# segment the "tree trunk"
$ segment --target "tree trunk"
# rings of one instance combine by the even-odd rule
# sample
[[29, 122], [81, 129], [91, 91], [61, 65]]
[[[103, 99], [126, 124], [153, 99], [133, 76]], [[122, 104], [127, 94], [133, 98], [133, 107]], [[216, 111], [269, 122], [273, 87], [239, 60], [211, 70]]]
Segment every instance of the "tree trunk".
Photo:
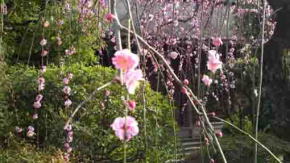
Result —
[[277, 23], [274, 34], [270, 41], [265, 45], [264, 66], [264, 87], [265, 94], [263, 111], [267, 111], [272, 110], [273, 125], [272, 127], [277, 135], [285, 140], [290, 141], [290, 0], [268, 0], [269, 3], [274, 10], [277, 10], [277, 15], [276, 19]]

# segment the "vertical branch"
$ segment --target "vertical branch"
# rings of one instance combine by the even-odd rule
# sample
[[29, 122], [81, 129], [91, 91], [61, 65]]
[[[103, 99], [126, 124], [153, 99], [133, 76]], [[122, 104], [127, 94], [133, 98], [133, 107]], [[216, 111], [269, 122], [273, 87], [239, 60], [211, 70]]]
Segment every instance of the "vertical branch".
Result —
[[[259, 85], [258, 100], [256, 116], [255, 133], [255, 139], [258, 140], [258, 131], [259, 121], [260, 111], [261, 99], [261, 95], [263, 80], [263, 69], [264, 51], [264, 40], [265, 34], [264, 36], [265, 26], [265, 22], [266, 16], [265, 18], [266, 12], [266, 1], [264, 1], [263, 4], [263, 11], [262, 28], [262, 32], [261, 34], [262, 38], [261, 43], [261, 50], [260, 67], [260, 74]], [[255, 144], [254, 162], [255, 163], [257, 163], [258, 148], [258, 144], [256, 142]]]
[[117, 50], [121, 50], [122, 48], [121, 37], [121, 33], [119, 25], [118, 27], [118, 22], [119, 18], [118, 20], [117, 5], [117, 1], [113, 0], [111, 0], [111, 12], [114, 16], [115, 14], [116, 19], [114, 21], [114, 27], [115, 27], [114, 31], [116, 39], [116, 42]]
[[197, 97], [199, 98], [201, 95], [201, 57], [203, 42], [203, 31], [204, 33], [203, 28], [203, 16], [204, 8], [204, 4], [205, 3], [201, 2], [201, 9], [202, 7], [201, 11], [200, 20], [200, 24], [199, 29], [200, 27], [199, 39], [199, 43], [200, 43], [198, 47], [198, 71], [197, 92]]
[[[132, 13], [131, 6], [129, 0], [125, 0], [128, 8], [127, 7], [129, 16], [129, 23], [130, 21], [128, 28], [128, 36], [130, 32], [131, 34], [131, 26], [129, 25], [132, 25], [133, 34], [136, 41], [138, 51], [143, 57], [143, 63], [144, 68], [142, 68], [142, 70], [143, 74], [147, 73], [145, 71], [146, 65], [145, 58], [146, 60], [145, 55], [141, 49], [141, 47], [137, 34], [135, 26], [135, 22]], [[145, 154], [147, 151], [147, 146], [148, 148], [147, 139], [147, 133], [146, 116], [146, 104], [145, 91], [145, 87], [146, 87], [145, 83], [143, 83], [142, 88], [143, 107], [143, 114], [144, 126], [145, 144]]]

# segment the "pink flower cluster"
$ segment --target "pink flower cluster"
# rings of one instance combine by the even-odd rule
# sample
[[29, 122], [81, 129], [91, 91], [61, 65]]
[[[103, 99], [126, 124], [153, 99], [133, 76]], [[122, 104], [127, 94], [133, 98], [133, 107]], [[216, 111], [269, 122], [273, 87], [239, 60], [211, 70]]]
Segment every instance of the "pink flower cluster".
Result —
[[49, 51], [45, 49], [46, 44], [47, 46], [47, 41], [44, 37], [40, 42], [40, 44], [42, 48], [41, 54], [40, 52], [41, 57], [44, 57], [48, 55]]
[[[38, 85], [38, 91], [40, 91], [44, 90], [45, 86], [45, 78], [43, 77], [39, 77], [37, 81]], [[41, 70], [41, 72], [42, 72], [42, 71]]]
[[67, 109], [70, 105], [71, 107], [72, 102], [69, 98], [69, 97], [71, 93], [71, 89], [68, 85], [71, 79], [73, 78], [73, 74], [71, 73], [70, 73], [65, 77], [63, 79], [64, 88], [62, 90], [64, 94], [64, 98], [65, 100], [64, 105]]
[[204, 84], [208, 87], [212, 84], [212, 80], [209, 76], [205, 75], [204, 74], [202, 80]]
[[212, 44], [217, 47], [221, 46], [223, 43], [223, 42], [220, 37], [213, 37], [212, 40]]
[[111, 13], [107, 13], [105, 16], [105, 20], [110, 23], [115, 19], [115, 15], [114, 15]]
[[219, 69], [222, 69], [222, 62], [220, 61], [220, 57], [217, 51], [213, 50], [209, 50], [208, 53], [208, 57], [207, 66], [208, 70], [209, 70], [214, 73]]
[[130, 111], [134, 111], [136, 107], [136, 102], [133, 100], [128, 100], [127, 102], [127, 106]]
[[134, 118], [130, 116], [125, 116], [127, 117], [119, 117], [114, 120], [113, 124], [111, 124], [111, 128], [115, 131], [115, 135], [121, 140], [129, 141], [130, 140], [139, 133], [138, 123]]
[[[32, 116], [33, 121], [34, 120], [38, 119], [38, 115], [37, 110], [41, 108], [42, 106], [43, 94], [42, 96], [41, 90], [42, 92], [45, 88], [45, 79], [46, 78], [42, 77], [44, 72], [46, 72], [46, 66], [42, 66], [40, 70], [41, 74], [41, 75], [38, 79], [37, 81], [38, 85], [38, 94], [36, 96], [32, 106], [33, 106], [34, 112]], [[27, 132], [27, 134], [25, 134], [29, 137], [33, 137], [31, 136], [35, 135], [34, 128], [31, 126], [29, 126]]]
[[[139, 63], [139, 57], [135, 54], [132, 53], [127, 49], [123, 50], [121, 50], [116, 52], [114, 57], [113, 57], [112, 61], [115, 67], [120, 70], [120, 74], [121, 83], [125, 85], [129, 94], [134, 94], [137, 87], [138, 87], [140, 79], [141, 80], [143, 80], [143, 74], [141, 70], [142, 69], [137, 69], [137, 67]], [[121, 140], [129, 141], [130, 140], [139, 133], [139, 130], [137, 121], [133, 117], [129, 116], [124, 116], [126, 117], [117, 117], [111, 125], [111, 128], [115, 131], [115, 135]], [[127, 100], [126, 102], [125, 100], [125, 105], [130, 111], [134, 111], [136, 107], [136, 102], [132, 100]]]
[[35, 134], [34, 129], [35, 131], [34, 127], [30, 126], [28, 126], [27, 131], [27, 137], [33, 137]]
[[105, 0], [99, 0], [99, 3], [102, 7], [106, 7], [106, 3]]
[[66, 133], [66, 138], [64, 144], [65, 154], [64, 152], [63, 158], [67, 161], [69, 161], [69, 158], [72, 151], [72, 146], [71, 148], [70, 143], [72, 143], [73, 139], [73, 135], [72, 126], [70, 123], [68, 126], [67, 124], [64, 128], [64, 129]]
[[[207, 66], [208, 70], [209, 70], [213, 73], [215, 73], [218, 69], [222, 69], [222, 62], [220, 61], [220, 57], [217, 51], [215, 50], [209, 50], [208, 53], [208, 57]], [[208, 87], [212, 84], [213, 80], [207, 75], [204, 74], [202, 78], [202, 82]], [[223, 44], [221, 39], [219, 38], [213, 38], [213, 44], [217, 47], [218, 47]]]
[[[43, 63], [43, 57], [47, 56], [48, 52], [48, 50], [45, 50], [45, 46], [47, 45], [47, 40], [43, 37], [40, 43], [42, 51], [41, 54], [42, 59], [40, 71], [40, 75], [37, 80], [38, 88], [37, 94], [35, 98], [32, 106], [34, 110], [34, 112], [32, 116], [32, 119], [35, 120], [39, 118], [38, 113], [37, 113], [39, 108], [40, 109], [42, 106], [42, 104], [43, 96], [41, 92], [45, 89], [45, 78], [43, 77], [45, 72], [46, 72], [46, 67]], [[28, 137], [32, 137], [36, 134], [33, 126], [28, 126], [26, 136]], [[49, 26], [49, 22], [47, 21], [45, 21], [43, 25], [44, 28], [46, 28]], [[18, 133], [22, 132], [23, 129], [22, 128], [16, 127], [16, 132]]]
[[115, 67], [121, 71], [121, 77], [120, 75], [121, 82], [123, 85], [124, 83], [127, 89], [130, 94], [134, 94], [137, 87], [138, 87], [140, 79], [141, 80], [143, 80], [143, 75], [141, 70], [140, 69], [136, 69], [139, 63], [139, 57], [135, 54], [131, 53], [128, 49], [123, 50], [117, 51], [112, 59], [112, 61]]
[[70, 55], [68, 56], [75, 54], [76, 52], [75, 46], [74, 48], [73, 46], [71, 47], [70, 48], [65, 50], [65, 55]]
[[131, 53], [130, 50], [126, 49], [122, 50], [120, 50], [115, 53], [113, 59], [112, 57], [112, 61], [116, 68], [124, 72], [127, 72], [134, 69], [138, 66], [139, 62], [139, 57], [135, 54]]

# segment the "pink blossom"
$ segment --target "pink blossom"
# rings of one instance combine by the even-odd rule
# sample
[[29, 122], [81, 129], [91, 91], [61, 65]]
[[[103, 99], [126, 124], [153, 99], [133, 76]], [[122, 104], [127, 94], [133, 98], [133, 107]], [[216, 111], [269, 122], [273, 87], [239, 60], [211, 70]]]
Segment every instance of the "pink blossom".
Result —
[[70, 147], [66, 149], [66, 151], [67, 153], [71, 153], [72, 152], [72, 148]]
[[41, 53], [41, 55], [42, 57], [47, 56], [48, 52], [47, 50], [43, 50]]
[[73, 131], [68, 131], [67, 135], [70, 137], [74, 136], [73, 135]]
[[64, 78], [63, 81], [63, 82], [65, 85], [69, 84], [69, 79], [68, 78]]
[[47, 44], [47, 40], [46, 39], [42, 39], [40, 42], [41, 47], [42, 46], [45, 46]]
[[208, 113], [209, 116], [211, 116], [215, 117], [216, 115], [216, 113], [214, 112]]
[[138, 87], [139, 83], [140, 80], [144, 80], [143, 77], [142, 71], [139, 69], [135, 70], [133, 70], [129, 71], [124, 74], [124, 82], [128, 91], [129, 94], [134, 94], [137, 87]]
[[103, 7], [107, 6], [106, 5], [105, 0], [99, 0], [100, 5]]
[[46, 84], [42, 83], [38, 85], [38, 91], [40, 91], [44, 90], [45, 86], [45, 85]]
[[45, 78], [41, 77], [39, 77], [38, 80], [38, 84], [42, 84], [45, 83]]
[[64, 103], [65, 107], [69, 107], [72, 103], [73, 102], [69, 99], [67, 99]]
[[116, 43], [116, 37], [112, 37], [111, 40], [112, 43]]
[[37, 109], [41, 108], [42, 105], [41, 105], [40, 101], [35, 101], [33, 105], [34, 108]]
[[136, 107], [136, 102], [132, 100], [130, 100], [126, 103], [128, 104], [128, 108], [130, 111], [134, 111]]
[[43, 25], [43, 27], [47, 28], [47, 26], [48, 28], [50, 24], [49, 21], [45, 21]]
[[105, 20], [109, 22], [111, 22], [115, 19], [115, 15], [111, 14], [113, 13], [109, 13], [105, 15]]
[[195, 124], [197, 127], [201, 127], [201, 123], [198, 119], [198, 122], [197, 120]]
[[139, 63], [139, 57], [135, 54], [131, 53], [130, 50], [126, 49], [122, 50], [120, 50], [115, 53], [113, 59], [112, 57], [112, 61], [116, 68], [120, 70], [125, 72], [136, 68]]
[[217, 51], [213, 50], [211, 50], [208, 52], [208, 56], [207, 67], [211, 72], [215, 73], [216, 71], [217, 70], [222, 68], [222, 62], [220, 61], [219, 54], [218, 55]]
[[148, 16], [148, 21], [152, 21], [154, 19], [154, 15], [150, 14]]
[[216, 38], [212, 38], [212, 44], [217, 47], [221, 46], [223, 43], [223, 42], [220, 37], [214, 37]]
[[35, 132], [30, 130], [27, 132], [27, 137], [31, 137], [35, 135]]
[[69, 136], [66, 138], [66, 140], [69, 144], [70, 143], [73, 141], [73, 137]]
[[204, 140], [206, 145], [209, 145], [209, 140], [206, 136]]
[[169, 38], [171, 39], [167, 39], [166, 43], [169, 45], [176, 45], [177, 41], [177, 39], [175, 38]]
[[17, 126], [16, 125], [15, 130], [17, 133], [21, 133], [23, 130], [23, 129]]
[[70, 79], [70, 81], [73, 77], [73, 73], [68, 73], [68, 77], [67, 75], [68, 79]]
[[27, 130], [28, 129], [30, 131], [34, 131], [35, 130], [33, 126], [28, 126]]
[[183, 94], [187, 94], [187, 90], [184, 86], [183, 88], [182, 86], [181, 91]]
[[35, 119], [33, 120], [38, 119], [38, 114], [36, 112], [34, 115], [33, 113], [32, 119]]
[[205, 85], [209, 87], [212, 83], [212, 79], [210, 78], [208, 77], [210, 76], [204, 75], [203, 76], [202, 80]]
[[174, 60], [180, 55], [176, 52], [174, 51], [169, 53], [169, 57]]
[[223, 137], [223, 133], [220, 131], [215, 134], [219, 137]]
[[65, 86], [63, 89], [63, 92], [68, 95], [70, 95], [71, 91], [71, 88], [69, 86]]
[[57, 41], [57, 45], [60, 46], [62, 43], [62, 39], [58, 36], [56, 37]]
[[35, 99], [35, 101], [41, 101], [43, 99], [43, 95], [42, 94], [38, 94]]
[[173, 23], [173, 24], [176, 28], [179, 24], [178, 20], [174, 20]]
[[75, 47], [71, 46], [73, 47], [69, 47], [71, 48], [65, 50], [65, 54], [68, 55], [72, 55], [76, 53], [76, 51]]
[[108, 96], [106, 97], [110, 96], [111, 92], [108, 90], [105, 91], [105, 96]]
[[188, 79], [185, 79], [183, 82], [184, 85], [189, 85], [189, 83]]
[[65, 149], [70, 148], [70, 147], [69, 143], [65, 143], [64, 146]]
[[115, 135], [121, 140], [125, 140], [128, 141], [138, 134], [139, 133], [138, 122], [135, 120], [136, 119], [130, 116], [126, 116], [128, 117], [119, 117], [114, 120], [113, 124], [111, 124], [111, 128], [115, 131]]
[[40, 72], [41, 70], [41, 74], [42, 73], [46, 72], [46, 66], [42, 66]]
[[64, 126], [64, 130], [69, 131], [73, 130], [72, 129], [72, 125], [70, 124]]
[[66, 153], [64, 153], [63, 157], [65, 161], [69, 161], [70, 154]]

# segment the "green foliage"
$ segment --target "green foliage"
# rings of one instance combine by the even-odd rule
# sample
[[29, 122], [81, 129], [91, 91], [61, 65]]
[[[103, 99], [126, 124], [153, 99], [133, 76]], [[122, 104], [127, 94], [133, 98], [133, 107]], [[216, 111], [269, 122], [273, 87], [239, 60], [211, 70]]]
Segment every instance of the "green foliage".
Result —
[[[8, 15], [3, 17], [5, 26], [4, 33], [4, 45], [6, 53], [6, 59], [7, 63], [28, 63], [31, 65], [39, 65], [41, 49], [39, 42], [44, 38], [47, 39], [48, 43], [45, 47], [49, 52], [49, 59], [47, 60], [49, 63], [60, 64], [61, 60], [65, 54], [65, 50], [75, 46], [76, 50], [76, 55], [70, 56], [67, 62], [73, 63], [82, 62], [88, 65], [97, 64], [97, 58], [95, 55], [95, 50], [101, 48], [104, 44], [101, 39], [99, 34], [100, 30], [97, 27], [101, 20], [97, 17], [93, 17], [89, 19], [85, 19], [80, 23], [80, 13], [77, 8], [76, 0], [71, 1], [72, 10], [69, 12], [64, 9], [64, 2], [60, 1], [36, 1], [8, 0], [6, 3], [8, 7]], [[97, 4], [95, 8], [101, 18], [102, 17], [103, 11], [99, 9]], [[56, 37], [60, 37], [62, 41], [62, 46], [57, 45]], [[48, 20], [50, 23], [49, 27], [44, 28], [43, 23]], [[63, 25], [59, 25], [59, 21], [63, 21]]]
[[[232, 136], [224, 136], [221, 140], [221, 144], [225, 153], [229, 163], [240, 162], [252, 162], [254, 157], [254, 142], [250, 140], [247, 136], [243, 135], [234, 135]], [[259, 133], [259, 141], [260, 141], [267, 147], [276, 155], [280, 157], [290, 152], [290, 143], [279, 138], [271, 134], [261, 133]], [[258, 149], [258, 162], [261, 163], [276, 163], [276, 162], [265, 150], [260, 147]]]
[[[236, 126], [237, 126], [241, 129], [247, 132], [248, 133], [253, 134], [254, 128], [254, 127], [251, 120], [250, 121], [249, 117], [245, 116], [241, 117], [237, 114], [232, 114], [234, 115], [231, 115], [229, 119], [226, 119], [229, 121]], [[239, 134], [240, 132], [228, 125], [225, 125], [225, 126], [224, 130], [229, 133], [235, 135], [235, 134]]]
[[65, 162], [62, 158], [62, 152], [54, 148], [46, 149], [45, 151], [40, 149], [38, 149], [31, 145], [27, 144], [23, 142], [19, 142], [19, 138], [18, 141], [12, 142], [11, 141], [10, 145], [8, 149], [0, 149], [0, 162], [30, 162], [45, 163], [50, 162], [65, 163]]
[[[73, 110], [80, 103], [92, 92], [99, 87], [113, 79], [117, 72], [109, 68], [105, 68], [100, 66], [91, 67], [87, 67], [81, 64], [73, 64], [62, 68], [50, 66], [45, 74], [46, 83], [46, 87], [43, 93], [44, 97], [43, 106], [39, 111], [39, 120], [33, 121], [31, 117], [33, 111], [32, 106], [37, 90], [37, 79], [38, 73], [35, 69], [27, 67], [21, 65], [10, 67], [7, 74], [10, 85], [6, 91], [5, 95], [8, 106], [8, 113], [5, 115], [9, 121], [5, 122], [9, 127], [2, 133], [8, 133], [4, 138], [9, 140], [11, 139], [8, 135], [12, 134], [17, 126], [25, 128], [31, 124], [36, 128], [37, 136], [31, 139], [25, 136], [25, 132], [19, 136], [28, 142], [39, 146], [43, 148], [49, 147], [62, 148], [65, 136], [63, 129], [64, 124]], [[121, 99], [126, 96], [126, 90], [116, 83], [109, 86], [106, 90], [112, 91], [109, 97], [104, 96], [105, 90], [98, 92], [94, 98], [83, 106], [74, 119], [73, 123], [74, 133], [74, 140], [72, 145], [74, 149], [74, 154], [79, 161], [85, 159], [90, 162], [104, 160], [122, 160], [123, 156], [123, 144], [114, 134], [110, 125], [116, 117], [124, 116], [124, 105]], [[141, 84], [137, 93], [129, 98], [137, 100], [137, 107], [135, 112], [129, 112], [130, 115], [136, 118], [139, 124], [140, 134], [127, 143], [128, 149], [128, 160], [138, 162], [142, 161], [155, 162], [152, 160], [158, 160], [162, 162], [173, 157], [174, 144], [173, 129], [175, 122], [171, 115], [173, 107], [169, 103], [168, 99], [156, 92], [152, 91], [147, 83]], [[63, 86], [62, 79], [68, 72], [74, 73], [74, 77], [71, 82], [72, 94], [70, 98], [73, 102], [72, 107], [65, 109], [63, 105], [64, 101], [62, 90]], [[145, 95], [145, 104], [143, 104], [143, 88]]]

